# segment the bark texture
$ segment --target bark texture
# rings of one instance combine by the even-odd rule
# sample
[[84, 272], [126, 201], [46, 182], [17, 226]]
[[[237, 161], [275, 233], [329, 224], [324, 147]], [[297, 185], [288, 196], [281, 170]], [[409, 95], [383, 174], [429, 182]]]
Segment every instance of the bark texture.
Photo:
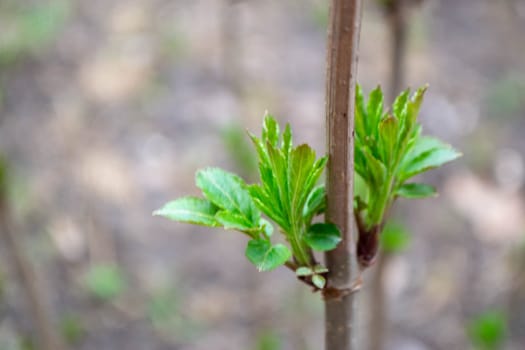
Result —
[[[343, 239], [336, 249], [326, 254], [326, 262], [330, 272], [328, 276], [328, 287], [333, 290], [350, 290], [354, 278], [353, 273], [355, 269], [355, 254], [350, 253], [356, 241], [351, 232], [353, 216], [353, 155], [354, 101], [357, 65], [357, 54], [360, 30], [361, 12], [361, 0], [332, 0], [331, 5], [327, 52], [326, 118], [329, 160], [327, 178], [327, 203], [326, 220], [335, 223], [341, 230]], [[333, 293], [333, 295], [325, 295], [325, 350], [347, 350], [356, 349], [354, 333], [354, 295], [350, 293]]]

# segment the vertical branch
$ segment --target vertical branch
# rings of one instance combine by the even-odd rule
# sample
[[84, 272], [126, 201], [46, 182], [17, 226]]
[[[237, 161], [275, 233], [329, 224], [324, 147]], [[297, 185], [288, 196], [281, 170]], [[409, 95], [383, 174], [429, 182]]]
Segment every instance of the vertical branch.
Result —
[[[15, 270], [20, 279], [20, 283], [27, 296], [29, 309], [31, 313], [30, 318], [34, 323], [37, 335], [39, 347], [43, 350], [62, 350], [64, 347], [57, 333], [48, 311], [44, 296], [38, 287], [34, 270], [26, 256], [18, 234], [14, 232], [6, 192], [6, 182], [5, 169], [0, 169], [0, 233], [11, 256]], [[5, 167], [1, 163], [0, 168]]]
[[390, 36], [391, 64], [390, 78], [389, 95], [389, 100], [393, 101], [404, 85], [405, 69], [405, 56], [407, 41], [407, 32], [406, 7], [405, 0], [393, 0], [387, 4], [387, 18]]
[[[361, 10], [361, 0], [332, 0], [331, 5], [327, 52], [326, 117], [329, 161], [327, 179], [327, 203], [326, 220], [335, 223], [341, 230], [343, 240], [336, 249], [326, 254], [326, 262], [329, 270], [328, 287], [337, 290], [351, 289], [353, 271], [355, 266], [350, 250], [354, 242], [351, 232], [353, 216], [353, 155], [354, 101], [357, 65], [357, 52], [360, 32]], [[353, 317], [354, 299], [352, 294], [345, 293], [332, 297], [325, 295], [325, 350], [355, 350]]]

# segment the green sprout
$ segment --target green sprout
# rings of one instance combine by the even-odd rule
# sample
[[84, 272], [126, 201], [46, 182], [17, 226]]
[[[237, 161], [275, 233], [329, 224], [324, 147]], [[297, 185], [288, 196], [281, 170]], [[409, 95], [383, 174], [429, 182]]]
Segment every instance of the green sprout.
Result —
[[[316, 186], [327, 162], [327, 157], [316, 158], [315, 151], [305, 143], [294, 148], [291, 128], [288, 124], [281, 135], [279, 125], [271, 115], [266, 114], [261, 137], [249, 134], [257, 152], [260, 178], [260, 183], [248, 185], [238, 176], [218, 168], [208, 168], [198, 171], [196, 175], [196, 184], [202, 191], [204, 198], [183, 197], [169, 203], [153, 213], [177, 221], [212, 227], [219, 227], [240, 231], [250, 238], [247, 244], [245, 255], [260, 271], [268, 271], [285, 264], [295, 271], [303, 272], [306, 267], [310, 273], [306, 274], [298, 273], [298, 277], [321, 290], [326, 282], [322, 275], [328, 271], [315, 261], [313, 250], [324, 251], [334, 249], [341, 239], [339, 229], [331, 223], [311, 223], [315, 216], [323, 212], [325, 205], [325, 186]], [[280, 232], [289, 245], [271, 242], [275, 224], [279, 227]], [[265, 215], [271, 222], [261, 216], [261, 213]]]
[[355, 184], [354, 211], [359, 231], [357, 254], [361, 266], [366, 267], [372, 264], [375, 258], [379, 244], [379, 235], [383, 228], [387, 214], [395, 200], [399, 197], [415, 199], [437, 196], [435, 188], [427, 184], [407, 181], [415, 176], [431, 169], [436, 168], [461, 156], [461, 154], [450, 146], [435, 138], [422, 135], [422, 128], [417, 119], [424, 95], [427, 87], [420, 88], [411, 97], [409, 88], [402, 92], [395, 100], [391, 109], [383, 110], [383, 95], [379, 86], [371, 92], [366, 104], [361, 88], [357, 85], [356, 94], [355, 125]]

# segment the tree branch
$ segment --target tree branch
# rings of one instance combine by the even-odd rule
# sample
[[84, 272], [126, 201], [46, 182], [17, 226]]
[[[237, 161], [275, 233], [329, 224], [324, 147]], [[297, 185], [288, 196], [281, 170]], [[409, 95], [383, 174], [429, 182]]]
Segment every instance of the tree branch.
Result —
[[[352, 276], [356, 266], [350, 251], [355, 241], [351, 231], [353, 216], [353, 155], [354, 101], [357, 65], [357, 51], [360, 31], [361, 11], [361, 0], [332, 0], [331, 9], [327, 53], [326, 118], [329, 161], [327, 177], [327, 201], [326, 220], [335, 224], [340, 228], [343, 240], [336, 249], [326, 254], [326, 262], [329, 270], [328, 281], [328, 290], [351, 290]], [[354, 298], [353, 293], [348, 293], [339, 298], [325, 296], [325, 350], [348, 350], [355, 349], [354, 341], [353, 310]]]

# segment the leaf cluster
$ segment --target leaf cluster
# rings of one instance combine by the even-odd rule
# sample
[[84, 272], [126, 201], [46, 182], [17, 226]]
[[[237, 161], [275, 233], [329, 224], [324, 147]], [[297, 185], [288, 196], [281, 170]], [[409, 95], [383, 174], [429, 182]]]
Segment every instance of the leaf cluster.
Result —
[[[318, 288], [323, 288], [326, 282], [322, 274], [327, 273], [327, 269], [317, 264], [312, 251], [325, 251], [334, 249], [341, 239], [339, 229], [331, 223], [312, 223], [313, 218], [324, 211], [326, 195], [324, 185], [316, 185], [326, 165], [327, 157], [317, 158], [314, 150], [305, 143], [294, 147], [291, 127], [287, 124], [281, 136], [279, 125], [272, 116], [267, 114], [264, 120], [261, 137], [249, 134], [257, 152], [260, 183], [248, 185], [238, 176], [218, 168], [208, 168], [198, 171], [196, 175], [196, 184], [202, 191], [204, 198], [190, 197], [183, 197], [168, 203], [153, 213], [176, 221], [240, 231], [250, 237], [245, 253], [247, 258], [261, 271], [271, 270], [284, 264], [299, 272], [297, 276]], [[289, 246], [272, 242], [273, 224], [262, 217], [262, 214], [279, 227], [279, 231]]]
[[435, 138], [422, 135], [422, 128], [417, 119], [426, 88], [420, 88], [411, 97], [409, 88], [401, 93], [395, 100], [391, 108], [387, 110], [383, 110], [383, 95], [380, 87], [372, 90], [366, 103], [361, 89], [358, 85], [356, 96], [355, 133], [355, 168], [357, 180], [355, 205], [358, 212], [362, 215], [366, 228], [370, 228], [383, 222], [385, 213], [396, 197], [415, 198], [423, 198], [437, 195], [436, 190], [430, 185], [414, 182], [408, 182], [411, 178], [428, 170], [436, 168], [459, 157], [461, 154], [450, 146]]
[[[435, 138], [422, 135], [422, 128], [417, 119], [427, 86], [423, 87], [411, 94], [409, 89], [402, 92], [395, 100], [391, 108], [384, 110], [383, 94], [379, 86], [371, 91], [366, 102], [360, 86], [357, 86], [355, 101], [355, 183], [354, 210], [359, 230], [359, 236], [362, 242], [361, 253], [368, 260], [374, 256], [378, 240], [364, 235], [381, 233], [387, 212], [398, 197], [417, 199], [437, 195], [435, 188], [427, 184], [409, 181], [415, 176], [431, 169], [436, 168], [461, 156], [461, 154], [450, 146]], [[366, 266], [369, 261], [364, 261]], [[358, 245], [358, 255], [360, 250]]]

